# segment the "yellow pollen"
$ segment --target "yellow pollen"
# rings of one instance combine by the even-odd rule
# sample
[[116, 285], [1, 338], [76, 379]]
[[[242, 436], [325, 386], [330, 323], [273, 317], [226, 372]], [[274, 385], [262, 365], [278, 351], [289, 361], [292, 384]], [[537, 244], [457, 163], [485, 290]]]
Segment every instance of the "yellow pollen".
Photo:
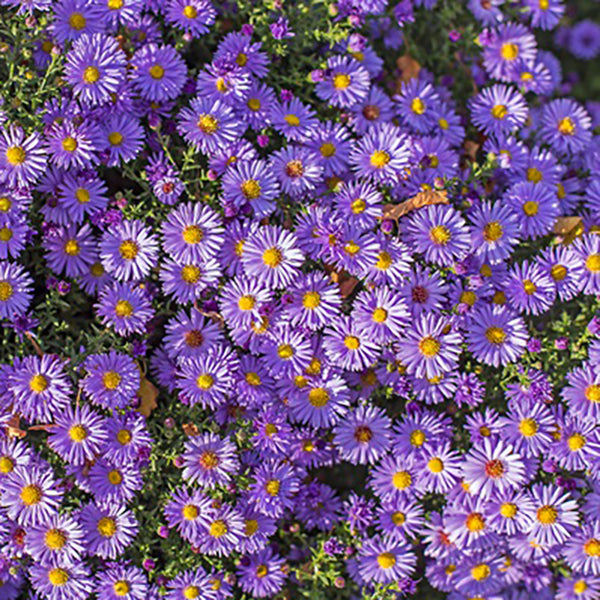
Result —
[[86, 26], [87, 20], [81, 13], [75, 12], [70, 15], [69, 20], [69, 24], [74, 30], [80, 31]]
[[203, 230], [196, 225], [190, 225], [185, 227], [182, 233], [182, 236], [185, 243], [193, 245], [197, 244], [201, 242], [204, 236]]
[[214, 385], [214, 379], [209, 373], [205, 373], [198, 376], [196, 380], [196, 384], [198, 388], [205, 391], [209, 389]]
[[114, 470], [109, 471], [108, 476], [107, 475], [108, 480], [111, 484], [116, 486], [121, 484], [123, 480], [123, 478], [121, 474], [117, 469], [112, 469]]
[[462, 292], [460, 298], [460, 303], [465, 304], [469, 306], [473, 306], [477, 300], [477, 295], [472, 291], [469, 290]]
[[193, 585], [189, 585], [191, 586], [186, 586], [183, 590], [183, 595], [186, 600], [194, 600], [200, 596], [200, 591], [198, 587]]
[[250, 295], [246, 295], [241, 297], [238, 301], [238, 306], [240, 310], [247, 311], [251, 310], [255, 307], [256, 301], [254, 297]]
[[90, 194], [88, 190], [84, 188], [78, 188], [75, 193], [75, 197], [77, 201], [81, 204], [85, 204], [89, 202], [90, 200]]
[[323, 157], [328, 158], [333, 157], [336, 153], [336, 149], [335, 145], [329, 142], [325, 142], [320, 148], [320, 152]]
[[284, 360], [288, 360], [293, 357], [295, 353], [294, 349], [291, 345], [287, 344], [282, 344], [277, 348], [277, 353], [280, 358]]
[[390, 254], [386, 251], [382, 251], [378, 256], [378, 260], [376, 264], [376, 267], [381, 270], [388, 270], [393, 263], [393, 261]]
[[184, 282], [188, 284], [195, 284], [200, 280], [202, 272], [200, 268], [195, 265], [190, 264], [183, 267], [181, 271], [181, 277]]
[[283, 255], [281, 251], [276, 247], [272, 247], [264, 251], [262, 259], [265, 265], [271, 268], [277, 268], [283, 261]]
[[265, 485], [265, 490], [269, 495], [274, 497], [278, 495], [279, 493], [281, 484], [280, 481], [273, 479], [274, 480], [269, 480]]
[[523, 436], [528, 437], [532, 437], [536, 434], [538, 430], [538, 426], [535, 420], [530, 418], [526, 418], [521, 421], [519, 425], [519, 431]]
[[494, 118], [500, 120], [505, 118], [508, 113], [508, 110], [506, 106], [501, 104], [497, 104], [496, 106], [495, 104], [491, 110], [491, 113]]
[[128, 430], [123, 429], [118, 432], [116, 437], [118, 442], [123, 446], [127, 445], [131, 442], [132, 438], [132, 433]]
[[165, 71], [163, 67], [162, 66], [157, 64], [158, 65], [154, 65], [149, 69], [149, 73], [152, 78], [158, 80], [163, 78], [165, 73]]
[[420, 115], [424, 114], [425, 110], [426, 110], [426, 106], [422, 99], [417, 97], [412, 100], [411, 105], [411, 109], [415, 114]]
[[102, 380], [104, 385], [107, 390], [115, 390], [119, 385], [121, 381], [121, 375], [115, 371], [106, 371], [102, 376]]
[[260, 385], [261, 383], [261, 379], [260, 377], [257, 373], [253, 372], [248, 372], [245, 376], [245, 381], [250, 385], [255, 387]]
[[405, 471], [400, 471], [393, 474], [392, 481], [393, 485], [396, 489], [403, 490], [408, 488], [412, 483], [412, 478], [409, 472]]
[[132, 316], [134, 311], [133, 307], [131, 303], [125, 300], [119, 300], [115, 306], [115, 313], [117, 317], [124, 318], [128, 318]]
[[503, 503], [500, 508], [500, 514], [505, 518], [509, 518], [511, 519], [515, 517], [518, 511], [518, 507], [513, 503]]
[[593, 384], [585, 388], [585, 396], [587, 400], [593, 403], [600, 403], [600, 385], [596, 384]]
[[542, 10], [547, 10], [549, 7], [549, 0], [539, 0], [539, 8]]
[[257, 520], [253, 519], [249, 519], [245, 521], [245, 535], [249, 537], [253, 535], [257, 532], [259, 528]]
[[586, 443], [586, 439], [581, 433], [576, 433], [568, 437], [567, 442], [568, 447], [570, 451], [575, 452], [579, 451], [584, 447]]
[[411, 445], [415, 447], [421, 447], [426, 441], [426, 436], [424, 432], [420, 430], [415, 430], [411, 433], [409, 441]]
[[83, 75], [83, 79], [84, 83], [89, 84], [93, 84], [97, 82], [100, 78], [100, 72], [98, 68], [94, 66], [88, 66], [84, 71]]
[[25, 506], [32, 506], [37, 504], [41, 501], [43, 496], [41, 488], [37, 485], [31, 484], [23, 487], [20, 494], [20, 498]]
[[585, 543], [583, 547], [584, 552], [589, 556], [596, 557], [600, 557], [600, 540], [593, 538]]
[[119, 132], [111, 132], [108, 136], [108, 140], [111, 145], [114, 146], [121, 146], [123, 142], [124, 138], [122, 134]]
[[220, 460], [216, 453], [211, 451], [204, 451], [201, 455], [198, 462], [205, 470], [211, 470], [215, 468], [220, 464]]
[[309, 403], [316, 408], [321, 408], [328, 404], [330, 398], [328, 392], [323, 388], [318, 387], [310, 390], [308, 394]]
[[346, 347], [350, 350], [357, 350], [360, 346], [360, 339], [355, 336], [349, 335], [344, 338], [344, 343]]
[[294, 127], [298, 127], [300, 125], [300, 121], [298, 117], [296, 115], [292, 114], [286, 114], [284, 117], [285, 122], [290, 126]]
[[371, 156], [370, 160], [370, 164], [375, 168], [380, 169], [386, 166], [390, 161], [390, 155], [386, 152], [382, 150], [376, 150]]
[[379, 566], [383, 569], [388, 569], [393, 567], [396, 563], [396, 558], [391, 552], [385, 552], [378, 555], [377, 560]]
[[65, 585], [68, 582], [69, 578], [68, 572], [63, 569], [59, 568], [52, 568], [48, 573], [48, 579], [51, 584], [56, 587], [60, 587]]
[[382, 323], [386, 321], [388, 314], [387, 310], [383, 309], [385, 308], [378, 307], [373, 311], [372, 318], [374, 322], [378, 323]]
[[503, 234], [503, 227], [499, 222], [495, 221], [486, 224], [483, 229], [483, 237], [486, 242], [494, 242], [502, 238]]
[[49, 384], [47, 379], [44, 375], [36, 374], [30, 379], [29, 386], [30, 390], [36, 393], [42, 393], [47, 389]]
[[570, 136], [574, 134], [576, 127], [574, 122], [569, 117], [565, 117], [559, 122], [558, 126], [558, 130], [561, 134]]
[[72, 426], [69, 430], [69, 438], [75, 442], [81, 442], [87, 438], [87, 432], [85, 428], [80, 424]]
[[320, 294], [315, 291], [311, 291], [305, 293], [302, 300], [303, 307], [309, 310], [313, 310], [319, 306], [321, 302]]
[[484, 437], [488, 437], [491, 435], [491, 431], [490, 428], [484, 425], [482, 425], [479, 429], [479, 433]]
[[129, 594], [130, 588], [129, 584], [123, 580], [119, 580], [114, 583], [113, 588], [116, 596], [125, 596]]
[[197, 506], [190, 504], [183, 506], [182, 513], [183, 519], [190, 521], [194, 520], [198, 517], [199, 513]]
[[7, 213], [10, 209], [12, 206], [12, 201], [7, 197], [0, 197], [0, 212], [2, 212]]
[[573, 587], [573, 592], [574, 590], [575, 594], [580, 595], [584, 593], [588, 588], [588, 587], [587, 583], [583, 580], [580, 580], [576, 581]]
[[224, 536], [228, 532], [228, 528], [225, 522], [221, 520], [217, 520], [210, 524], [209, 533], [212, 537], [218, 538]]
[[53, 550], [59, 550], [64, 547], [67, 541], [67, 537], [64, 532], [58, 529], [51, 529], [45, 533], [45, 545], [49, 548]]
[[268, 573], [268, 568], [266, 565], [262, 564], [256, 568], [256, 576], [259, 578], [264, 578]]
[[477, 581], [481, 581], [487, 579], [491, 575], [491, 571], [490, 567], [486, 564], [482, 563], [482, 564], [477, 565], [471, 569], [471, 576]]
[[485, 520], [483, 516], [479, 513], [474, 512], [468, 515], [466, 519], [465, 525], [469, 531], [476, 532], [483, 531], [485, 528]]
[[278, 432], [278, 428], [273, 424], [269, 423], [265, 425], [265, 433], [268, 437], [272, 437], [274, 435]]
[[351, 82], [351, 79], [349, 75], [342, 73], [336, 74], [333, 78], [333, 85], [335, 89], [344, 89], [348, 88]]
[[517, 58], [519, 53], [519, 49], [518, 45], [511, 43], [504, 43], [501, 48], [501, 57], [505, 60], [512, 61]]
[[202, 114], [198, 120], [197, 125], [200, 130], [207, 135], [213, 135], [217, 131], [218, 127], [218, 120], [214, 116], [206, 114]]
[[98, 532], [104, 537], [109, 538], [115, 535], [117, 531], [117, 527], [116, 522], [112, 517], [103, 517], [98, 521], [97, 528]]
[[430, 231], [430, 238], [435, 244], [440, 245], [445, 245], [449, 242], [451, 238], [451, 234], [449, 230], [444, 226], [434, 226]]
[[435, 356], [439, 353], [441, 346], [440, 342], [432, 336], [428, 336], [422, 339], [421, 339], [418, 345], [419, 350], [422, 355], [427, 357], [431, 357]]
[[253, 200], [261, 196], [261, 187], [259, 182], [253, 179], [250, 179], [243, 182], [240, 187], [244, 197], [249, 200]]
[[371, 440], [373, 436], [373, 432], [369, 427], [365, 426], [360, 426], [355, 429], [354, 436], [357, 442], [362, 443], [367, 443]]
[[443, 471], [444, 467], [443, 461], [439, 458], [438, 457], [434, 457], [429, 460], [427, 466], [430, 471], [434, 473], [439, 473]]
[[13, 231], [7, 227], [2, 227], [4, 228], [0, 228], [0, 241], [3, 242], [7, 242], [11, 240], [13, 236]]
[[360, 214], [364, 212], [367, 206], [366, 202], [361, 198], [357, 198], [352, 202], [350, 206], [351, 210], [354, 214]]
[[195, 19], [197, 16], [197, 10], [194, 6], [190, 5], [186, 5], [183, 10], [182, 12], [183, 16], [184, 16], [189, 19]]
[[406, 521], [406, 515], [399, 511], [395, 511], [397, 512], [392, 513], [391, 518], [393, 524], [397, 526], [399, 526], [403, 525]]
[[344, 250], [348, 255], [353, 256], [357, 254], [360, 250], [360, 246], [355, 242], [354, 241], [350, 241], [344, 246]]
[[0, 474], [6, 474], [11, 473], [14, 469], [15, 464], [12, 458], [8, 456], [2, 456], [0, 459]]
[[70, 256], [75, 256], [79, 254], [80, 253], [80, 249], [79, 245], [77, 241], [73, 239], [66, 241], [64, 248], [65, 253]]
[[247, 107], [254, 112], [255, 112], [259, 111], [261, 107], [261, 103], [259, 99], [255, 98], [252, 98], [247, 101]]
[[586, 268], [591, 272], [595, 273], [600, 271], [600, 254], [592, 254], [587, 257], [586, 262]]
[[555, 523], [558, 517], [558, 512], [555, 507], [549, 505], [545, 505], [538, 509], [536, 515], [537, 519], [541, 524], [546, 525], [551, 525]]
[[235, 61], [238, 65], [242, 67], [246, 65], [248, 61], [248, 56], [240, 51], [237, 56], [235, 60]]
[[78, 145], [77, 141], [72, 137], [65, 137], [67, 138], [63, 139], [61, 144], [63, 149], [68, 152], [72, 152], [76, 150], [78, 146]]
[[559, 264], [557, 264], [552, 266], [551, 270], [551, 274], [552, 278], [556, 281], [563, 281], [566, 276], [568, 271], [566, 267]]
[[542, 172], [538, 169], [534, 167], [531, 167], [527, 169], [527, 180], [537, 184], [543, 180], [543, 176]]
[[108, 0], [107, 4], [109, 9], [113, 10], [117, 10], [122, 8], [125, 0]]
[[507, 336], [506, 332], [502, 328], [498, 327], [490, 327], [486, 330], [485, 335], [486, 339], [491, 343], [495, 345], [499, 345], [503, 343]]
[[22, 147], [18, 146], [14, 146], [6, 149], [6, 159], [10, 165], [20, 165], [24, 163], [26, 159], [26, 152]]

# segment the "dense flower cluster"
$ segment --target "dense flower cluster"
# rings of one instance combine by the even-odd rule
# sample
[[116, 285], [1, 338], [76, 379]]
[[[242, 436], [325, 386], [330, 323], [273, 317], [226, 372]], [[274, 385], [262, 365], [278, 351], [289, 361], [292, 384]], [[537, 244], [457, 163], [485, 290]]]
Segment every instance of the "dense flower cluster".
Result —
[[[442, 9], [435, 0], [343, 0], [328, 7], [331, 22], [349, 25], [342, 38], [315, 54], [314, 69], [300, 74], [297, 90], [274, 86], [277, 51], [300, 35], [276, 1], [260, 36], [249, 22], [220, 18], [231, 6], [202, 0], [0, 0], [2, 19], [36, 31], [31, 77], [56, 90], [29, 116], [6, 96], [0, 118], [0, 317], [6, 326], [5, 363], [0, 366], [0, 599], [52, 600], [224, 600], [228, 598], [299, 597], [308, 581], [338, 598], [433, 597], [432, 587], [454, 600], [526, 599], [593, 600], [600, 595], [600, 320], [594, 313], [600, 306], [600, 169], [599, 104], [574, 100], [558, 59], [537, 41], [554, 29], [554, 44], [587, 61], [600, 55], [600, 26], [587, 19], [567, 28], [563, 0], [458, 1], [471, 20], [473, 48], [461, 60], [471, 92], [456, 95], [450, 73], [432, 73], [405, 52], [395, 73], [384, 56], [408, 44], [410, 30]], [[72, 314], [52, 332], [43, 320], [57, 305]], [[580, 312], [586, 320], [576, 339], [567, 337]], [[573, 345], [577, 348], [562, 370], [558, 356]], [[562, 336], [545, 335], [562, 320]], [[457, 43], [464, 34], [452, 29], [448, 38]]]

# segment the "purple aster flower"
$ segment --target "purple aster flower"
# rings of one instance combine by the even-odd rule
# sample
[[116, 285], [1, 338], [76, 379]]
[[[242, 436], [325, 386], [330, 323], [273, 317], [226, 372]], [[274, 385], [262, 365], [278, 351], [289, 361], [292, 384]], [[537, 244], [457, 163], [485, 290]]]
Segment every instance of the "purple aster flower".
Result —
[[466, 456], [462, 467], [465, 480], [468, 484], [470, 492], [486, 498], [496, 491], [502, 492], [508, 489], [518, 489], [526, 482], [525, 467], [521, 455], [514, 451], [513, 447], [500, 440], [492, 440], [486, 437], [479, 447], [473, 448]]
[[323, 171], [318, 155], [306, 147], [290, 146], [272, 153], [269, 165], [281, 187], [282, 191], [295, 199], [300, 199], [314, 191], [317, 184], [321, 182]]
[[65, 70], [66, 81], [72, 86], [75, 96], [87, 106], [95, 106], [108, 103], [111, 99], [111, 95], [116, 93], [126, 77], [126, 57], [113, 37], [98, 33], [93, 35], [83, 34], [75, 41], [71, 50], [67, 55]]
[[499, 306], [491, 306], [487, 305], [475, 310], [469, 325], [469, 330], [466, 337], [469, 349], [477, 360], [496, 367], [516, 361], [525, 351], [528, 337], [526, 325], [520, 316], [506, 308]]
[[74, 225], [64, 228], [59, 228], [43, 241], [48, 252], [46, 257], [49, 267], [57, 274], [65, 274], [70, 277], [76, 277], [87, 273], [96, 259], [96, 240], [91, 228], [87, 223], [80, 227]]
[[98, 315], [104, 324], [113, 326], [118, 335], [129, 335], [143, 332], [147, 323], [153, 315], [154, 311], [144, 289], [140, 287], [124, 283], [115, 283], [110, 286], [106, 286], [100, 291], [99, 301], [95, 306]]
[[145, 419], [140, 413], [132, 411], [123, 415], [118, 415], [110, 417], [106, 420], [107, 440], [102, 452], [104, 458], [117, 464], [128, 461], [136, 460], [147, 454], [152, 445], [152, 441], [146, 428]]
[[72, 120], [66, 120], [61, 123], [53, 126], [46, 136], [51, 162], [64, 169], [68, 169], [72, 167], [81, 169], [86, 168], [97, 162], [94, 152], [96, 148], [92, 139], [95, 133], [94, 129], [84, 123], [78, 126], [74, 124]]
[[584, 60], [591, 60], [598, 56], [600, 52], [600, 26], [595, 22], [589, 19], [585, 19], [573, 25], [568, 38], [568, 47], [571, 53], [578, 58]]
[[508, 488], [502, 491], [494, 491], [487, 501], [485, 508], [485, 516], [488, 521], [491, 528], [497, 533], [505, 535], [515, 536], [518, 532], [529, 531], [533, 524], [534, 515], [533, 504], [527, 492], [522, 490], [518, 491]]
[[92, 461], [99, 452], [107, 438], [104, 418], [89, 407], [84, 405], [73, 410], [69, 407], [56, 418], [48, 439], [48, 445], [65, 461], [73, 465], [83, 465], [88, 461]]
[[444, 515], [450, 541], [462, 550], [477, 550], [489, 548], [499, 541], [486, 517], [485, 511], [487, 502], [478, 496], [467, 496], [460, 498], [456, 498], [448, 507]]
[[61, 0], [53, 6], [54, 14], [54, 18], [51, 25], [53, 35], [59, 43], [63, 44], [68, 41], [74, 41], [84, 34], [90, 35], [104, 32], [105, 25], [102, 18], [102, 8], [96, 4], [92, 4], [87, 0]]
[[[249, 90], [246, 97], [235, 106], [236, 111], [239, 117], [249, 125], [252, 129], [260, 131], [266, 125], [271, 125], [271, 114], [277, 101], [274, 91], [264, 84], [254, 80]], [[260, 145], [260, 139], [257, 140]]]
[[379, 87], [372, 85], [367, 96], [361, 101], [354, 103], [350, 108], [352, 115], [350, 122], [351, 126], [360, 134], [366, 133], [370, 128], [379, 124], [391, 121], [394, 113], [394, 106], [388, 95], [383, 92]]
[[283, 586], [286, 576], [284, 573], [284, 559], [275, 554], [272, 549], [268, 547], [256, 553], [246, 557], [242, 560], [237, 570], [238, 584], [245, 592], [257, 598], [271, 597], [279, 592]]
[[336, 426], [335, 431], [334, 443], [338, 446], [342, 458], [352, 464], [373, 464], [386, 452], [389, 446], [389, 432], [391, 423], [384, 411], [373, 406], [360, 406], [357, 410], [348, 412], [343, 420]]
[[575, 571], [579, 572], [585, 575], [592, 575], [596, 576], [600, 575], [600, 524], [597, 520], [584, 525], [580, 530], [575, 532], [566, 543], [564, 553], [566, 563]]
[[482, 260], [494, 264], [506, 259], [510, 256], [513, 248], [519, 240], [519, 226], [516, 217], [509, 208], [500, 203], [492, 204], [488, 202], [482, 202], [470, 213], [472, 248], [476, 255], [480, 256]]
[[191, 438], [185, 445], [185, 449], [183, 453], [183, 477], [192, 483], [196, 482], [204, 488], [210, 489], [220, 484], [227, 484], [240, 467], [236, 452], [236, 447], [227, 439], [222, 439], [213, 433], [208, 433]]
[[600, 416], [600, 371], [596, 368], [588, 363], [573, 369], [567, 374], [567, 380], [568, 384], [562, 391], [562, 396], [567, 403], [570, 410], [580, 418], [586, 420], [597, 420]]
[[92, 502], [84, 506], [78, 510], [78, 519], [84, 531], [88, 555], [109, 559], [116, 559], [131, 543], [138, 532], [138, 524], [132, 512], [120, 503], [107, 503], [100, 507]]
[[554, 484], [535, 484], [529, 492], [533, 505], [535, 516], [532, 528], [528, 532], [535, 543], [542, 544], [554, 545], [564, 543], [576, 531], [579, 524], [578, 504], [571, 496], [562, 489]]
[[573, 250], [577, 258], [579, 264], [584, 268], [580, 280], [580, 288], [583, 293], [588, 294], [596, 294], [600, 293], [600, 236], [588, 234], [577, 239], [573, 245]]
[[474, 124], [485, 133], [498, 135], [510, 133], [524, 124], [528, 115], [527, 103], [521, 93], [505, 85], [496, 84], [480, 92], [470, 103], [471, 116]]
[[174, 47], [170, 46], [159, 46], [155, 44], [147, 44], [136, 52], [131, 62], [133, 69], [132, 81], [141, 97], [153, 102], [162, 102], [176, 98], [180, 93], [186, 80], [187, 70], [185, 63]]
[[19, 187], [26, 188], [35, 183], [46, 169], [47, 155], [40, 135], [35, 132], [26, 137], [25, 133], [19, 127], [13, 126], [7, 127], [3, 126], [0, 135], [0, 183], [6, 183], [12, 187]]
[[66, 173], [59, 185], [57, 191], [61, 204], [73, 223], [79, 224], [83, 221], [86, 214], [93, 216], [106, 208], [108, 201], [106, 184], [93, 173], [88, 172], [86, 173]]
[[438, 94], [430, 83], [414, 78], [406, 82], [403, 82], [400, 94], [394, 98], [397, 104], [398, 113], [405, 124], [415, 131], [422, 133], [429, 133], [435, 122], [435, 113], [440, 101]]
[[597, 472], [597, 467], [600, 454], [600, 433], [596, 428], [593, 420], [583, 420], [575, 416], [575, 418], [566, 418], [559, 431], [560, 438], [555, 441], [551, 448], [551, 454], [555, 459], [559, 466], [570, 471], [587, 469], [592, 464], [592, 472]]
[[541, 265], [524, 261], [519, 265], [514, 265], [505, 280], [506, 298], [516, 310], [535, 315], [545, 312], [553, 305], [556, 295], [556, 288], [553, 282]]
[[204, 99], [197, 97], [190, 102], [190, 106], [182, 109], [179, 114], [179, 130], [186, 140], [204, 154], [211, 154], [224, 145], [234, 143], [244, 132], [246, 126], [237, 119], [232, 109], [219, 100]]
[[15, 263], [0, 261], [0, 318], [8, 319], [16, 315], [23, 315], [27, 310], [32, 298], [32, 289], [33, 280], [22, 266]]
[[514, 68], [517, 63], [526, 64], [533, 64], [536, 58], [537, 48], [535, 37], [525, 25], [519, 23], [509, 22], [489, 31], [484, 46], [484, 65], [490, 76], [501, 81], [511, 81]]
[[214, 585], [221, 583], [217, 580], [211, 580], [202, 567], [199, 567], [192, 571], [184, 571], [180, 573], [173, 579], [167, 583], [168, 591], [166, 597], [167, 600], [187, 600], [190, 598], [202, 598], [202, 600], [221, 600], [219, 596], [219, 591], [220, 585]]
[[149, 586], [147, 577], [139, 567], [133, 566], [126, 563], [107, 563], [105, 567], [100, 571], [96, 573], [96, 578], [95, 591], [99, 600], [117, 600], [121, 597], [126, 596], [128, 600], [147, 600], [149, 590]]
[[532, 26], [546, 30], [553, 29], [559, 22], [565, 11], [565, 6], [562, 0], [524, 0], [524, 6], [530, 17]]
[[15, 399], [14, 410], [19, 412], [27, 419], [31, 421], [51, 421], [55, 415], [69, 406], [72, 392], [72, 386], [64, 371], [64, 365], [56, 355], [46, 354], [40, 358], [36, 356], [28, 356], [23, 359], [15, 359], [12, 373], [9, 377], [8, 386]]
[[127, 464], [117, 466], [111, 464], [103, 459], [98, 459], [90, 469], [87, 484], [91, 493], [99, 504], [105, 504], [123, 502], [125, 503], [131, 500], [142, 487], [143, 483], [142, 478], [137, 465]]
[[502, 428], [502, 439], [512, 445], [515, 451], [526, 457], [537, 457], [540, 453], [545, 454], [553, 440], [552, 436], [554, 429], [554, 418], [547, 406], [537, 403], [519, 403], [511, 401], [506, 417], [501, 418]]
[[457, 485], [461, 472], [461, 461], [457, 452], [452, 449], [449, 442], [445, 442], [433, 446], [424, 450], [421, 458], [417, 459], [416, 466], [417, 475], [416, 488], [422, 493], [430, 492], [446, 494]]
[[366, 98], [370, 85], [370, 77], [368, 72], [355, 60], [347, 56], [336, 55], [328, 59], [325, 77], [316, 84], [316, 93], [318, 97], [334, 106], [347, 108]]
[[434, 378], [452, 370], [457, 361], [461, 351], [460, 345], [462, 341], [461, 334], [453, 330], [449, 322], [430, 315], [425, 315], [420, 317], [404, 335], [398, 354], [398, 358], [406, 368], [407, 372], [418, 377]]
[[352, 371], [359, 371], [370, 366], [377, 360], [380, 350], [379, 346], [372, 342], [359, 325], [348, 317], [340, 316], [329, 326], [324, 331], [323, 347], [327, 357], [336, 366]]
[[24, 526], [38, 525], [49, 520], [57, 511], [64, 493], [58, 488], [51, 469], [39, 465], [16, 467], [2, 482], [3, 492], [0, 498], [0, 505], [7, 509], [7, 514], [9, 518]]
[[365, 541], [359, 553], [358, 562], [359, 574], [366, 581], [387, 584], [411, 575], [416, 566], [417, 557], [405, 542], [381, 536], [376, 536]]
[[69, 565], [35, 564], [31, 566], [30, 576], [32, 588], [50, 600], [86, 600], [94, 589], [90, 572], [87, 566], [83, 563], [76, 563]]
[[200, 312], [193, 310], [189, 316], [183, 309], [166, 325], [167, 334], [164, 339], [167, 352], [171, 358], [176, 359], [180, 357], [189, 358], [202, 354], [213, 348], [222, 341], [222, 334], [218, 326], [204, 317]]
[[245, 34], [242, 28], [242, 32], [232, 32], [227, 34], [220, 44], [214, 56], [214, 61], [232, 61], [244, 70], [259, 79], [263, 78], [269, 72], [267, 67], [269, 60], [267, 54], [261, 50], [262, 42], [252, 42], [251, 33]]
[[539, 263], [548, 275], [549, 274], [556, 287], [558, 296], [561, 301], [567, 301], [574, 297], [579, 291], [581, 277], [584, 272], [583, 266], [570, 248], [560, 245], [546, 248]]
[[592, 137], [591, 130], [591, 118], [585, 109], [579, 104], [569, 99], [556, 99], [545, 105], [543, 111], [541, 120], [542, 126], [540, 133], [544, 140], [548, 142], [552, 148], [559, 152], [565, 152], [576, 153], [586, 148], [590, 142]]
[[200, 37], [209, 31], [209, 27], [214, 23], [217, 13], [213, 6], [209, 0], [167, 0], [165, 8], [165, 19], [170, 23], [194, 37]]
[[250, 487], [250, 496], [258, 511], [268, 516], [277, 518], [281, 517], [286, 509], [291, 509], [294, 503], [294, 497], [299, 489], [300, 482], [292, 467], [281, 461], [272, 460], [261, 463], [254, 472], [254, 482]]
[[228, 554], [237, 548], [243, 534], [244, 528], [244, 521], [238, 510], [227, 505], [223, 505], [219, 507], [211, 510], [208, 519], [207, 526], [203, 527], [201, 535], [199, 537], [199, 543], [198, 547], [201, 553], [211, 556], [220, 556]]
[[96, 135], [94, 141], [100, 151], [106, 154], [106, 164], [109, 166], [118, 166], [123, 162], [127, 162], [134, 159], [142, 149], [144, 136], [144, 129], [138, 120], [129, 114], [116, 114], [108, 118], [106, 122], [102, 122]]
[[228, 324], [233, 328], [240, 327], [247, 327], [262, 318], [262, 311], [267, 305], [271, 298], [271, 292], [254, 278], [250, 280], [246, 278], [236, 278], [228, 281], [224, 286], [219, 296], [219, 300], [220, 312]]

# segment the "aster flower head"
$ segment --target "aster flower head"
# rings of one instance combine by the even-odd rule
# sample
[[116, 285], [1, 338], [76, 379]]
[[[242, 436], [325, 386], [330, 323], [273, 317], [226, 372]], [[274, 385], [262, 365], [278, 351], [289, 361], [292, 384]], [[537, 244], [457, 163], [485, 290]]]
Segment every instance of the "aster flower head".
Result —
[[412, 553], [405, 542], [395, 540], [382, 536], [377, 536], [364, 542], [359, 554], [359, 571], [361, 576], [366, 581], [382, 583], [390, 583], [411, 575], [416, 565], [416, 555]]
[[471, 116], [473, 123], [485, 133], [498, 135], [509, 134], [523, 125], [527, 119], [528, 113], [527, 103], [521, 93], [505, 85], [497, 84], [483, 90], [470, 102]]
[[579, 525], [578, 504], [569, 493], [554, 485], [535, 484], [532, 488], [530, 494], [535, 515], [532, 527], [528, 533], [537, 544], [561, 544], [567, 540]]
[[304, 141], [309, 138], [318, 125], [318, 121], [313, 110], [305, 105], [297, 97], [292, 98], [273, 105], [270, 115], [270, 119], [272, 126], [284, 136], [287, 140], [298, 142]]
[[209, 0], [168, 0], [165, 7], [165, 17], [168, 22], [179, 28], [194, 37], [200, 37], [208, 32], [210, 26], [214, 23], [217, 13], [212, 4]]
[[25, 314], [33, 296], [32, 291], [33, 281], [23, 266], [17, 264], [4, 261], [0, 261], [0, 318], [6, 319], [11, 318], [16, 315], [21, 315]]
[[0, 136], [0, 183], [6, 183], [10, 186], [26, 188], [36, 183], [46, 168], [47, 160], [47, 153], [39, 134], [34, 132], [27, 137], [21, 128], [15, 126], [3, 127]]
[[365, 99], [369, 90], [370, 79], [369, 74], [357, 61], [352, 58], [337, 55], [328, 59], [326, 75], [316, 86], [316, 92], [319, 97], [335, 106], [344, 107], [350, 107], [360, 101]]
[[541, 134], [548, 143], [557, 151], [561, 153], [567, 152], [574, 153], [585, 149], [591, 140], [591, 118], [585, 109], [573, 100], [567, 99], [556, 99], [545, 105], [541, 118], [542, 124]]
[[501, 81], [510, 81], [512, 77], [514, 66], [519, 62], [531, 64], [535, 61], [537, 50], [535, 37], [525, 25], [512, 22], [508, 22], [497, 27], [490, 32], [484, 48], [484, 65], [490, 76]]
[[244, 591], [257, 598], [270, 597], [280, 591], [285, 581], [286, 577], [284, 573], [284, 559], [274, 553], [270, 546], [252, 555], [243, 560], [237, 570], [238, 580], [239, 584]]
[[263, 463], [256, 468], [254, 475], [254, 482], [250, 488], [251, 497], [258, 511], [266, 515], [278, 518], [282, 516], [286, 509], [290, 509], [294, 504], [293, 498], [299, 489], [300, 483], [298, 478], [292, 467], [280, 461], [271, 460]]
[[185, 82], [187, 71], [184, 61], [172, 46], [159, 46], [155, 44], [146, 44], [136, 52], [131, 62], [133, 69], [133, 81], [134, 85], [142, 97], [153, 102], [162, 102], [176, 98], [181, 91]]
[[117, 283], [104, 287], [99, 296], [99, 301], [96, 305], [97, 314], [105, 324], [113, 326], [118, 335], [130, 335], [135, 332], [139, 333], [143, 331], [147, 323], [154, 313], [150, 302], [144, 290], [138, 286], [134, 286], [124, 283]]

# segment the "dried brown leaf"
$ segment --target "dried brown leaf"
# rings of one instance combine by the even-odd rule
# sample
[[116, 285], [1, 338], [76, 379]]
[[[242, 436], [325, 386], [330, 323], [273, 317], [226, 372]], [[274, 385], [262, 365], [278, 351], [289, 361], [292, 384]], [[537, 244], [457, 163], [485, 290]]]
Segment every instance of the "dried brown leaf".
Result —
[[382, 219], [390, 219], [397, 220], [409, 212], [425, 206], [439, 204], [449, 204], [446, 190], [426, 190], [409, 199], [398, 204], [385, 204]]
[[421, 67], [421, 65], [412, 57], [408, 53], [399, 57], [396, 62], [401, 74], [398, 84], [399, 87], [401, 82], [406, 82], [414, 78], [418, 77]]
[[137, 394], [140, 401], [138, 411], [139, 412], [146, 417], [149, 417], [152, 411], [157, 408], [158, 389], [144, 376], [141, 380], [140, 387]]
[[185, 434], [189, 437], [194, 437], [198, 435], [199, 433], [197, 426], [192, 423], [185, 423], [181, 426]]
[[26, 431], [20, 429], [20, 417], [17, 415], [13, 415], [7, 423], [7, 432], [9, 437], [15, 437], [21, 439], [26, 436]]
[[564, 217], [558, 217], [555, 222], [553, 229], [553, 232], [562, 239], [562, 244], [570, 244], [579, 236], [584, 232], [584, 226], [582, 217], [578, 216], [566, 216]]

